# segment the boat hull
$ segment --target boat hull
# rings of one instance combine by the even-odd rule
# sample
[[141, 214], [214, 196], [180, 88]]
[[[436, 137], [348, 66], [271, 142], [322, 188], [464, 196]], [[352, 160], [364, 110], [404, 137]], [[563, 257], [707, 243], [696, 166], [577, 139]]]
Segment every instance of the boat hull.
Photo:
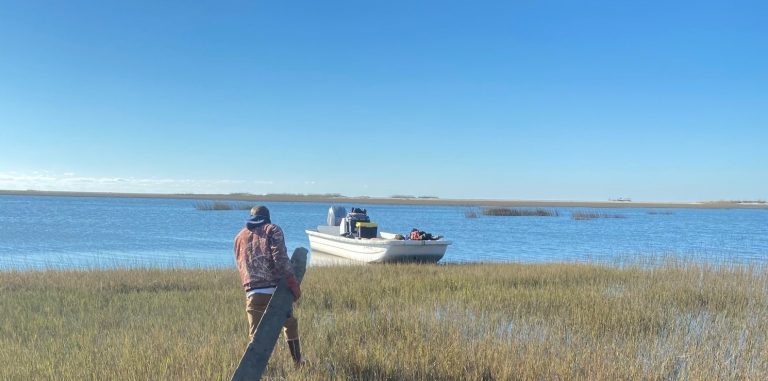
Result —
[[445, 240], [424, 241], [418, 240], [395, 240], [379, 238], [363, 239], [349, 238], [322, 233], [312, 230], [307, 230], [311, 250], [359, 261], [371, 263], [394, 262], [428, 262], [433, 263], [439, 261], [444, 255], [450, 242]]

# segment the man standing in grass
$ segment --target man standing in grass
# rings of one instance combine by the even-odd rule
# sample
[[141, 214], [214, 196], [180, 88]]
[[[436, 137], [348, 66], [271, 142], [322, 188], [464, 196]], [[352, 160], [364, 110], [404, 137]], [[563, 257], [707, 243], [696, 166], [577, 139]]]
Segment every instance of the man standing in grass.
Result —
[[[235, 238], [234, 247], [235, 258], [244, 289], [246, 293], [246, 309], [249, 325], [249, 337], [253, 338], [259, 323], [280, 280], [284, 275], [289, 288], [294, 297], [294, 303], [302, 296], [300, 286], [293, 272], [293, 268], [288, 256], [282, 229], [278, 226], [271, 223], [269, 210], [263, 206], [256, 206], [251, 209], [251, 218], [247, 221], [245, 226]], [[301, 356], [297, 320], [290, 311], [283, 326], [291, 356], [296, 364], [301, 364]]]

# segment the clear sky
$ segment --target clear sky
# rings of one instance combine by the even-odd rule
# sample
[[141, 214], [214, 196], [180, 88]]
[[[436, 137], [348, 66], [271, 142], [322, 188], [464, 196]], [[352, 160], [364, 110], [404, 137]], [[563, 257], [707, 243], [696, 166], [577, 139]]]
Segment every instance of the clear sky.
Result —
[[431, 195], [447, 198], [594, 200], [625, 197], [640, 201], [672, 201], [768, 199], [768, 1], [337, 1], [23, 1], [0, 2], [0, 189], [160, 192], [340, 193], [348, 196]]

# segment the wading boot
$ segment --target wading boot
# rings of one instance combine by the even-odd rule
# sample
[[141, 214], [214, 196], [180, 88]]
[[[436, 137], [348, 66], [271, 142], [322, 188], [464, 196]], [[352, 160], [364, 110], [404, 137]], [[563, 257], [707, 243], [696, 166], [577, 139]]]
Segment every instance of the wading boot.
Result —
[[292, 358], [294, 362], [297, 367], [302, 365], [303, 361], [301, 354], [300, 346], [300, 342], [298, 338], [294, 339], [287, 340], [287, 344], [289, 348]]

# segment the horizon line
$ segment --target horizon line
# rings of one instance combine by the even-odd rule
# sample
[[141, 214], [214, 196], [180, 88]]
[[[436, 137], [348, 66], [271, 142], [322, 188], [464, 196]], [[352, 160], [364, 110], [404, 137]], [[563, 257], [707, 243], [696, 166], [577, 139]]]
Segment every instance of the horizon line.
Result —
[[627, 198], [622, 198], [605, 201], [581, 200], [538, 200], [463, 198], [441, 198], [434, 196], [393, 195], [388, 197], [362, 195], [358, 196], [347, 196], [337, 193], [310, 194], [298, 193], [277, 193], [255, 194], [245, 192], [223, 193], [163, 193], [71, 191], [30, 190], [0, 190], [0, 195], [37, 196], [139, 198], [181, 199], [284, 202], [327, 202], [346, 201], [375, 204], [410, 205], [433, 205], [479, 207], [594, 207], [617, 208], [710, 208], [714, 209], [731, 208], [743, 208], [768, 209], [768, 203], [764, 200], [714, 200], [679, 202], [657, 201], [633, 201]]

